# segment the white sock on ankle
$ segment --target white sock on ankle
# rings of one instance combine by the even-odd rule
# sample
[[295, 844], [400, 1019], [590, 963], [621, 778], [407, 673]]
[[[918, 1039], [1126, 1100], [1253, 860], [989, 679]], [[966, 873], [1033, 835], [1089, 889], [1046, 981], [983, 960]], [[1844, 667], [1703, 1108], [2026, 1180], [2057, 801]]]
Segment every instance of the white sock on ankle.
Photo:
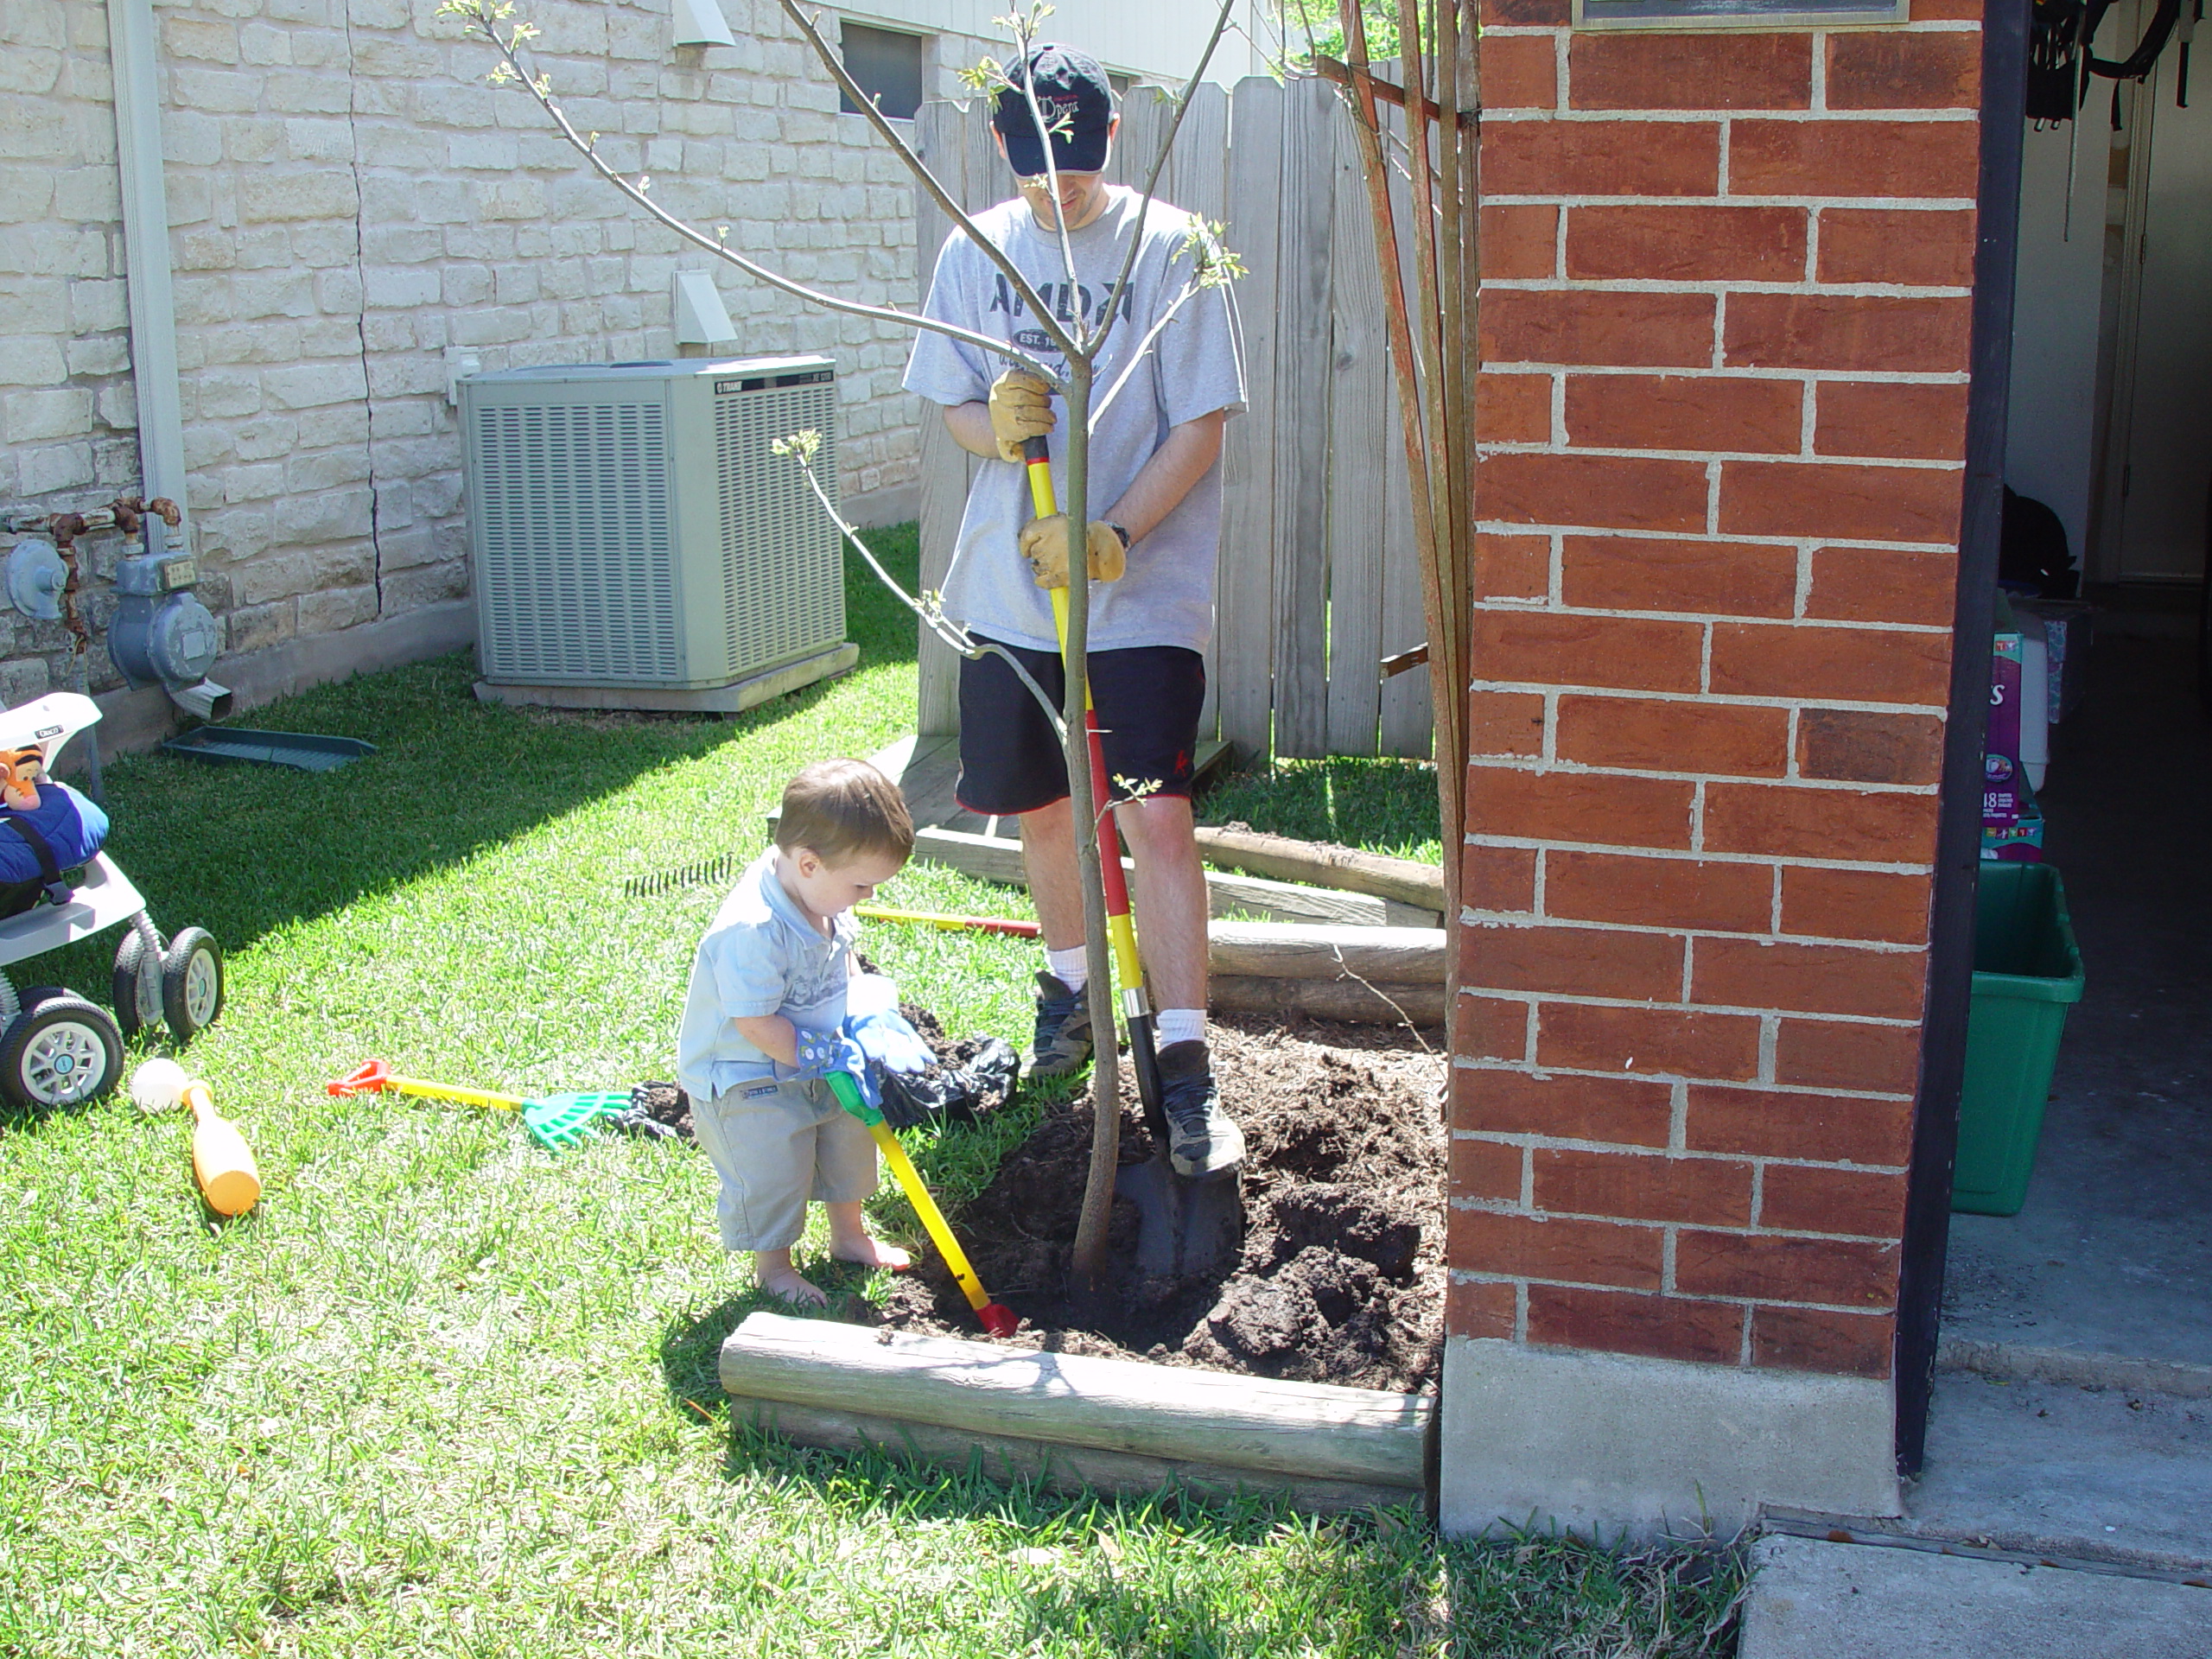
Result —
[[1206, 1035], [1206, 1011], [1200, 1008], [1172, 1008], [1160, 1010], [1155, 1017], [1155, 1030], [1158, 1046], [1164, 1047], [1178, 1042], [1191, 1040], [1204, 1041]]
[[1046, 950], [1046, 955], [1049, 971], [1073, 992], [1079, 992], [1086, 988], [1088, 977], [1087, 948], [1080, 944], [1065, 950]]

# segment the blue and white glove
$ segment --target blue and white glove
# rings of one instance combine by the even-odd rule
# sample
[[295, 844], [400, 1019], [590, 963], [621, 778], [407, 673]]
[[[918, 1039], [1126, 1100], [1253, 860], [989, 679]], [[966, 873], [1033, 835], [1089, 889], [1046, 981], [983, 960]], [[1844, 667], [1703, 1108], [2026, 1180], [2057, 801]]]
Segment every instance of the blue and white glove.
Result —
[[856, 1081], [863, 1096], [871, 1106], [880, 1105], [880, 1093], [869, 1075], [867, 1057], [859, 1044], [840, 1029], [818, 1031], [796, 1027], [795, 1065], [779, 1069], [791, 1081], [823, 1080], [836, 1071], [849, 1073]]
[[845, 1033], [855, 1040], [867, 1058], [892, 1072], [911, 1074], [925, 1070], [936, 1064], [935, 1053], [898, 1009], [895, 986], [881, 975], [856, 976], [848, 988], [848, 1015], [844, 1023]]

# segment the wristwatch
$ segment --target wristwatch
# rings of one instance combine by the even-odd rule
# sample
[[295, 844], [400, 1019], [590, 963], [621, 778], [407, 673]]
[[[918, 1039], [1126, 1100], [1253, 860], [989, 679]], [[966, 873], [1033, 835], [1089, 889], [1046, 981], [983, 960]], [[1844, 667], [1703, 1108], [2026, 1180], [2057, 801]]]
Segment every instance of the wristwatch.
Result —
[[1121, 524], [1111, 521], [1102, 521], [1116, 534], [1125, 552], [1128, 550], [1132, 543], [1132, 537], [1128, 529]]

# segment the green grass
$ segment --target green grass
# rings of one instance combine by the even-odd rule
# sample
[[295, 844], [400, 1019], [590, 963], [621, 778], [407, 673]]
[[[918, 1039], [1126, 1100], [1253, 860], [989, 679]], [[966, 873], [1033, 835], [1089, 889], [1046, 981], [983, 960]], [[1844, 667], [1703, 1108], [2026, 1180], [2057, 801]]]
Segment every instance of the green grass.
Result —
[[[861, 671], [738, 720], [554, 716], [474, 703], [467, 663], [450, 658], [309, 692], [253, 715], [257, 724], [369, 738], [378, 755], [325, 776], [137, 756], [107, 768], [114, 851], [167, 929], [207, 925], [230, 951], [230, 1007], [189, 1054], [257, 1150], [266, 1191], [255, 1213], [219, 1224], [192, 1187], [183, 1117], [143, 1117], [123, 1098], [53, 1116], [0, 1115], [0, 1655], [843, 1655], [1649, 1654], [1726, 1650], [1733, 1562], [1683, 1553], [1633, 1562], [1557, 1541], [1446, 1548], [1403, 1514], [1323, 1526], [1263, 1508], [1094, 1503], [770, 1445], [734, 1425], [713, 1376], [715, 1345], [754, 1303], [745, 1271], [715, 1243], [710, 1170], [684, 1147], [620, 1140], [551, 1158], [501, 1116], [389, 1096], [334, 1100], [321, 1084], [374, 1055], [413, 1075], [530, 1093], [666, 1077], [690, 952], [721, 894], [704, 887], [627, 899], [624, 879], [760, 846], [764, 813], [792, 770], [828, 753], [868, 753], [906, 730], [913, 699], [912, 631], [879, 594], [854, 585]], [[1023, 942], [873, 926], [868, 949], [954, 1029], [1022, 1035], [1031, 950]], [[1016, 1113], [991, 1131], [918, 1138], [917, 1158], [949, 1199], [975, 1192], [1029, 1120]], [[1024, 896], [917, 867], [887, 896], [920, 906], [1022, 914]], [[111, 932], [16, 971], [105, 998]], [[912, 1237], [912, 1218], [887, 1189], [878, 1222]], [[855, 1269], [828, 1274], [841, 1293], [880, 1292]], [[885, 538], [911, 571], [912, 533]]]
[[1207, 823], [1245, 823], [1255, 830], [1436, 863], [1440, 857], [1435, 773], [1430, 765], [1391, 758], [1333, 757], [1323, 760], [1287, 760], [1232, 777], [1208, 793], [1201, 804], [1200, 815]]

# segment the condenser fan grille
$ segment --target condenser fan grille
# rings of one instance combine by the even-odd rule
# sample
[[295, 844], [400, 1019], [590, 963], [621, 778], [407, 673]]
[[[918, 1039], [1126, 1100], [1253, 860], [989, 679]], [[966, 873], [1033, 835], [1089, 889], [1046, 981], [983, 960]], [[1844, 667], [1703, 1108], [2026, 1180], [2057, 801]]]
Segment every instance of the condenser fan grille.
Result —
[[481, 645], [487, 673], [521, 681], [650, 682], [675, 678], [681, 665], [672, 556], [665, 412], [658, 403], [548, 404], [479, 409], [477, 499], [479, 567], [486, 621]]
[[809, 428], [823, 434], [813, 470], [833, 501], [837, 498], [834, 382], [809, 376], [813, 384], [723, 393], [715, 399], [715, 421], [728, 648], [733, 663], [764, 664], [791, 659], [842, 641], [845, 625], [839, 535], [793, 460], [772, 453], [773, 441]]

